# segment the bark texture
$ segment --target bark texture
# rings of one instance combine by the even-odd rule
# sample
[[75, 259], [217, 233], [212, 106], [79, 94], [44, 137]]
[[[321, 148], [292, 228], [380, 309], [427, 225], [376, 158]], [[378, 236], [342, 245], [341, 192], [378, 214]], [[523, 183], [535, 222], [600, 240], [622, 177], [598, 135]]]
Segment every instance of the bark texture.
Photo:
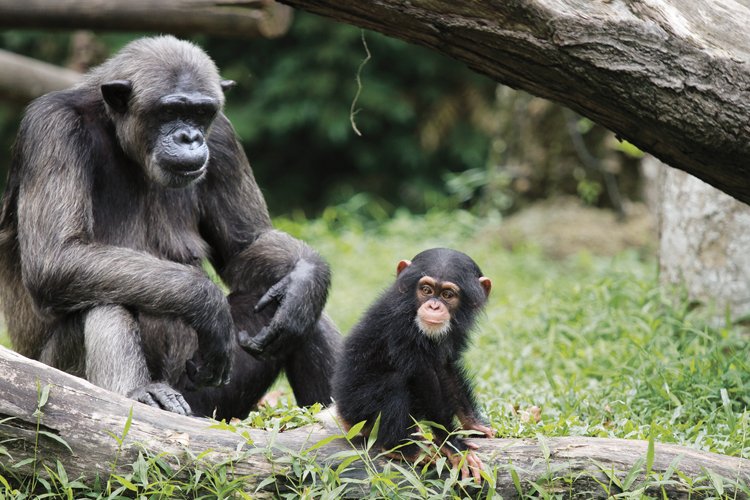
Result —
[[282, 0], [286, 4], [436, 49], [465, 63], [497, 81], [561, 103], [599, 123], [675, 168], [685, 170], [744, 202], [750, 202], [750, 54], [750, 10], [746, 1], [722, 0], [620, 0], [592, 2], [587, 0], [410, 0], [374, 0], [366, 2], [343, 0]]
[[750, 207], [725, 194], [691, 175], [669, 167], [652, 158], [646, 158], [644, 167], [659, 172], [654, 184], [658, 189], [658, 199], [655, 207], [659, 221], [659, 267], [661, 283], [684, 286], [690, 300], [707, 305], [718, 323], [727, 319], [740, 320], [750, 315], [750, 255], [747, 250], [750, 246]]
[[5, 0], [0, 3], [0, 27], [15, 28], [82, 29], [168, 32], [178, 34], [200, 33], [223, 36], [244, 37], [276, 37], [286, 33], [292, 18], [291, 9], [270, 0], [129, 0], [124, 2], [116, 0]]
[[[341, 433], [330, 413], [321, 423], [276, 434], [257, 430], [246, 431], [252, 445], [239, 433], [209, 428], [210, 421], [179, 416], [140, 404], [0, 347], [0, 441], [13, 459], [1, 455], [10, 472], [32, 474], [33, 462], [15, 468], [11, 466], [34, 456], [37, 424], [40, 430], [37, 455], [54, 469], [57, 458], [64, 464], [68, 477], [92, 481], [97, 473], [105, 479], [118, 452], [117, 442], [107, 433], [122, 436], [131, 407], [133, 412], [132, 423], [118, 458], [115, 474], [131, 473], [139, 450], [145, 449], [155, 454], [160, 453], [178, 469], [177, 462], [204, 468], [213, 464], [233, 464], [226, 469], [230, 477], [241, 477], [251, 492], [270, 475], [290, 473], [288, 460], [283, 463], [277, 461], [291, 453], [308, 450], [321, 441]], [[611, 494], [618, 491], [610, 477], [623, 481], [635, 465], [640, 472], [633, 483], [632, 490], [642, 485], [649, 443], [642, 441], [571, 437], [542, 439], [488, 439], [474, 440], [480, 447], [478, 453], [489, 470], [496, 470], [495, 489], [505, 498], [518, 495], [513, 478], [515, 472], [524, 491], [531, 492], [531, 482], [546, 485], [552, 491], [571, 492], [574, 497], [605, 498], [606, 491], [597, 481], [609, 486]], [[750, 482], [750, 460], [724, 456], [666, 444], [656, 444], [652, 472], [661, 474], [670, 469], [697, 481], [696, 486], [709, 488], [721, 477], [725, 493], [731, 497], [736, 481]], [[335, 439], [313, 451], [318, 462], [336, 468], [344, 458], [340, 454], [353, 448], [345, 439]], [[668, 498], [687, 498], [690, 488], [674, 473], [662, 486]], [[355, 479], [367, 478], [363, 461], [354, 461], [342, 476]], [[51, 386], [39, 423], [36, 415], [39, 387]], [[370, 492], [370, 485], [364, 482], [347, 491], [347, 496], [358, 496]], [[278, 484], [265, 486], [260, 495], [272, 495], [285, 486], [281, 477]], [[386, 460], [376, 459], [376, 468], [392, 467]], [[203, 451], [202, 462], [193, 462]], [[59, 442], [65, 440], [70, 450]]]

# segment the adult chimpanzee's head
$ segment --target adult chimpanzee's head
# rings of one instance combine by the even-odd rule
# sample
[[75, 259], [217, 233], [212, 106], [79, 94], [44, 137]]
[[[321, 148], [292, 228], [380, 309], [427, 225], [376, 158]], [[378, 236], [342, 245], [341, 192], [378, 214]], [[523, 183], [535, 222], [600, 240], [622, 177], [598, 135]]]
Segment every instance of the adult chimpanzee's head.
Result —
[[89, 85], [98, 87], [116, 131], [119, 143], [126, 155], [143, 167], [148, 179], [167, 187], [184, 187], [203, 177], [208, 164], [209, 152], [206, 137], [213, 121], [222, 108], [224, 101], [223, 92], [232, 86], [234, 82], [221, 80], [214, 62], [197, 46], [170, 36], [141, 39], [131, 43], [100, 67], [95, 69], [87, 80]]

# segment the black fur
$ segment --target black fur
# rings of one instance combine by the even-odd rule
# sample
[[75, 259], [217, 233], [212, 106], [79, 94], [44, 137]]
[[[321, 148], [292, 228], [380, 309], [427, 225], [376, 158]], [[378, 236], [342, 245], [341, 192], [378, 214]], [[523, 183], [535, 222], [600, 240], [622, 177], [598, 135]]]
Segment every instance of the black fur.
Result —
[[[348, 426], [367, 420], [364, 433], [369, 433], [377, 417], [381, 418], [376, 444], [386, 450], [405, 443], [413, 429], [414, 420], [427, 420], [440, 424], [450, 431], [454, 428], [454, 417], [458, 416], [464, 426], [481, 422], [477, 406], [460, 358], [467, 345], [467, 336], [478, 313], [486, 301], [486, 294], [479, 281], [482, 276], [480, 269], [468, 255], [449, 249], [432, 249], [420, 253], [398, 276], [394, 284], [370, 307], [345, 340], [344, 349], [334, 375], [334, 398], [339, 415]], [[417, 283], [424, 275], [459, 285], [461, 292], [459, 310], [452, 315], [450, 331], [438, 340], [425, 335], [414, 321], [418, 306]], [[405, 456], [413, 458], [418, 450], [413, 443], [399, 449]], [[467, 449], [461, 439], [453, 436], [449, 441], [457, 451]], [[437, 443], [442, 444], [448, 437], [445, 432], [435, 428]]]
[[[182, 414], [189, 411], [183, 394], [196, 413], [243, 417], [281, 370], [286, 368], [299, 401], [330, 401], [329, 379], [340, 340], [337, 330], [322, 313], [330, 281], [329, 266], [307, 245], [273, 229], [265, 203], [229, 121], [222, 113], [224, 83], [211, 59], [197, 47], [169, 36], [137, 40], [88, 75], [83, 83], [69, 90], [47, 94], [30, 104], [21, 123], [0, 216], [0, 274], [4, 312], [16, 351], [86, 378], [101, 386]], [[275, 359], [262, 361], [238, 348], [235, 325], [246, 338], [262, 334], [268, 340], [252, 347], [256, 353]], [[233, 293], [229, 300], [201, 268], [207, 258]], [[255, 315], [255, 302], [280, 280], [284, 284], [269, 307]]]

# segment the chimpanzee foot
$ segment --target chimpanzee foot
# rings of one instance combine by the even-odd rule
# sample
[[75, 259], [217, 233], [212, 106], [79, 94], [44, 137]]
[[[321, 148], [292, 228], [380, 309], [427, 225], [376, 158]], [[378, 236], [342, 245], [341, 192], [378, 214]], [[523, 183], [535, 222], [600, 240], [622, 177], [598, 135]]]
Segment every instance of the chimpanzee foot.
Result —
[[191, 410], [188, 404], [180, 393], [170, 386], [161, 382], [154, 382], [145, 386], [134, 389], [128, 396], [133, 399], [151, 406], [179, 414], [184, 415], [191, 415]]

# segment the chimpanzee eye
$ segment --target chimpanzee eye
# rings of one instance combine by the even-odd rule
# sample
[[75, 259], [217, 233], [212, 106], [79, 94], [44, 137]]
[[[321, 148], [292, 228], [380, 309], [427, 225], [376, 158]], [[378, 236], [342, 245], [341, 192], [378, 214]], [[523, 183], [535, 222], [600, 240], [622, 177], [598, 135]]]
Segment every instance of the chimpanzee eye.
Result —
[[455, 293], [451, 290], [443, 290], [441, 294], [441, 297], [446, 300], [449, 300], [455, 297]]
[[421, 288], [421, 292], [425, 295], [432, 295], [433, 293], [433, 291], [431, 287], [427, 285], [422, 285]]

